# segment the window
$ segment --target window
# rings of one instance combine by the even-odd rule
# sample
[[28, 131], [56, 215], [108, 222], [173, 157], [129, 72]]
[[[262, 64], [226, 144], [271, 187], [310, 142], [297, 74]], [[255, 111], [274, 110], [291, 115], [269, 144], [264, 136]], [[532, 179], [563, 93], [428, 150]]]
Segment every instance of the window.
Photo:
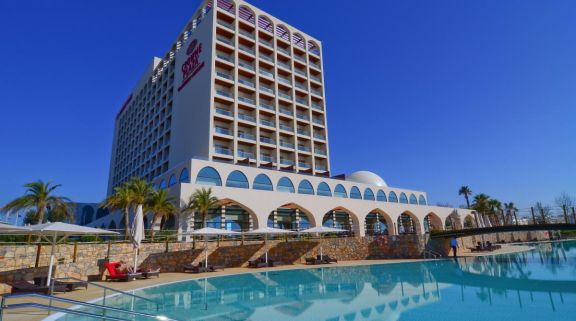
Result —
[[188, 168], [184, 168], [181, 172], [179, 179], [180, 183], [190, 183], [190, 178], [189, 173], [187, 169]]
[[377, 201], [386, 202], [387, 202], [386, 194], [381, 190], [379, 190], [376, 197]]
[[312, 184], [307, 180], [302, 180], [299, 185], [298, 188], [298, 193], [303, 194], [308, 194], [312, 195], [314, 194], [314, 190]]
[[334, 194], [335, 197], [346, 198], [348, 197], [347, 194], [346, 190], [343, 185], [339, 184], [335, 187]]
[[204, 167], [198, 174], [196, 180], [196, 184], [200, 185], [217, 186], [222, 186], [222, 182], [219, 174], [214, 168], [210, 167]]
[[362, 196], [359, 189], [355, 186], [351, 188], [350, 194], [350, 198], [355, 199], [362, 199]]
[[422, 205], [427, 205], [427, 203], [425, 197], [422, 195], [420, 195], [419, 198], [419, 204]]
[[397, 203], [398, 201], [397, 194], [395, 192], [391, 191], [389, 194], [389, 202], [393, 202]]
[[253, 187], [253, 189], [260, 190], [274, 191], [273, 190], [273, 186], [271, 181], [267, 175], [263, 174], [258, 174], [254, 180]]
[[241, 188], [249, 188], [249, 184], [247, 179], [245, 175], [241, 172], [237, 170], [230, 173], [226, 181], [226, 187]]
[[322, 196], [332, 196], [331, 190], [328, 184], [324, 182], [322, 182], [318, 185], [317, 194], [317, 195]]
[[286, 177], [282, 177], [279, 181], [277, 187], [277, 191], [281, 192], [294, 193], [295, 193], [295, 189], [293, 184], [291, 180], [290, 179]]
[[409, 199], [409, 203], [412, 204], [417, 205], [418, 203], [416, 196], [413, 194], [411, 194]]
[[165, 180], [162, 180], [160, 184], [159, 183], [159, 188], [160, 190], [168, 188], [167, 187], [167, 185]]
[[375, 200], [374, 194], [372, 190], [370, 188], [366, 188], [364, 192], [364, 200]]
[[176, 185], [177, 181], [176, 178], [174, 174], [172, 174], [169, 179], [169, 181], [168, 186], [170, 187]]
[[400, 200], [400, 203], [408, 204], [408, 200], [406, 195], [403, 191], [400, 195], [399, 202]]

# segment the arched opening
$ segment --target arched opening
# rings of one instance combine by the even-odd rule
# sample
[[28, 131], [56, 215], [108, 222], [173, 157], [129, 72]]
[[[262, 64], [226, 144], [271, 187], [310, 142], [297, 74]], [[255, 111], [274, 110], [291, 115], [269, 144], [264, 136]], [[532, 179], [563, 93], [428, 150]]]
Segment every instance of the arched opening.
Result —
[[322, 196], [326, 196], [331, 197], [332, 195], [331, 190], [328, 184], [324, 182], [321, 182], [318, 186], [317, 191], [317, 195]]
[[462, 226], [459, 215], [455, 212], [453, 212], [446, 218], [445, 223], [445, 229], [448, 230], [458, 230], [462, 229]]
[[268, 218], [267, 225], [269, 227], [297, 231], [303, 230], [308, 228], [316, 226], [313, 216], [307, 211], [295, 204], [292, 203], [283, 205], [270, 213]]
[[247, 177], [241, 171], [235, 170], [229, 174], [227, 179], [226, 182], [226, 187], [239, 188], [249, 189], [249, 185]]
[[442, 230], [442, 220], [434, 213], [430, 213], [425, 216], [425, 217], [423, 221], [424, 232], [426, 233], [430, 233], [432, 231], [438, 231]]
[[296, 33], [295, 33], [292, 38], [293, 39], [292, 43], [296, 46], [300, 48], [305, 49], [305, 41], [303, 37], [300, 34]]
[[235, 6], [234, 1], [228, 0], [218, 0], [217, 2], [217, 6], [218, 8], [223, 10], [232, 14], [235, 14]]
[[290, 33], [287, 28], [282, 25], [278, 25], [276, 28], [276, 33], [277, 37], [283, 39], [288, 42], [290, 42]]
[[264, 16], [259, 16], [258, 19], [258, 26], [259, 28], [268, 32], [273, 33], [273, 24], [271, 21], [271, 20]]
[[420, 206], [421, 205], [427, 205], [427, 203], [426, 198], [422, 195], [420, 195], [419, 198], [418, 202]]
[[347, 192], [345, 188], [342, 184], [337, 184], [334, 190], [334, 197], [347, 198]]
[[90, 223], [94, 220], [94, 209], [90, 206], [84, 206], [82, 209], [82, 224], [85, 225], [89, 224]]
[[475, 221], [473, 216], [469, 214], [470, 215], [466, 215], [465, 219], [464, 217], [463, 228], [466, 229], [470, 229], [475, 228]]
[[277, 187], [277, 191], [280, 192], [295, 193], [295, 190], [294, 185], [290, 179], [286, 177], [282, 177], [278, 182]]
[[416, 216], [409, 212], [403, 212], [398, 218], [397, 223], [398, 235], [413, 234], [421, 234], [421, 230], [420, 227], [419, 222]]
[[416, 196], [414, 194], [410, 194], [409, 201], [409, 203], [414, 205], [418, 205], [418, 202]]
[[267, 175], [263, 174], [260, 174], [255, 177], [253, 184], [253, 189], [258, 190], [260, 190], [273, 191], [273, 187], [272, 183], [270, 179]]
[[362, 196], [360, 191], [358, 187], [354, 186], [353, 186], [350, 191], [350, 198], [353, 199], [362, 199]]
[[377, 235], [394, 235], [393, 222], [389, 215], [384, 212], [380, 210], [374, 210], [366, 215], [365, 222], [365, 227], [366, 235], [372, 236]]
[[[221, 199], [218, 206], [213, 208], [208, 211], [206, 219], [206, 226], [213, 228], [223, 229], [231, 231], [244, 232], [258, 228], [258, 221], [256, 215], [251, 210], [240, 203], [230, 199]], [[194, 229], [198, 229], [203, 228], [203, 219], [201, 214], [196, 213], [194, 217]]]
[[221, 178], [219, 174], [214, 168], [210, 167], [204, 167], [198, 174], [196, 178], [196, 184], [198, 185], [217, 186], [222, 186], [222, 182]]
[[239, 9], [239, 15], [240, 19], [249, 23], [250, 24], [254, 25], [255, 23], [255, 14], [252, 10], [245, 6], [240, 6]]
[[312, 41], [309, 41], [308, 44], [308, 50], [309, 52], [319, 56], [320, 55], [320, 51], [318, 46]]
[[378, 190], [377, 195], [376, 197], [377, 201], [383, 202], [387, 202], [387, 198], [385, 193], [381, 190]]
[[169, 181], [168, 186], [171, 187], [175, 185], [176, 185], [177, 182], [175, 174], [172, 174], [169, 179]]
[[408, 199], [405, 193], [403, 191], [400, 195], [399, 200], [400, 203], [408, 204]]
[[373, 192], [370, 188], [366, 188], [364, 191], [364, 200], [375, 200], [375, 197]]
[[322, 226], [341, 229], [349, 231], [345, 234], [348, 236], [352, 236], [356, 235], [359, 231], [359, 225], [358, 218], [353, 213], [346, 209], [341, 207], [338, 207], [326, 213], [323, 217], [322, 222]]
[[165, 180], [162, 180], [159, 185], [159, 189], [165, 189], [167, 188], [167, 184]]
[[314, 195], [314, 189], [312, 185], [309, 180], [303, 179], [299, 184], [298, 189], [298, 193], [301, 194], [305, 194]]
[[182, 183], [190, 183], [190, 179], [189, 172], [187, 168], [184, 168], [181, 172], [179, 178], [179, 182]]
[[393, 191], [392, 190], [389, 194], [389, 199], [388, 197], [389, 202], [392, 202], [397, 203], [398, 201], [397, 194]]

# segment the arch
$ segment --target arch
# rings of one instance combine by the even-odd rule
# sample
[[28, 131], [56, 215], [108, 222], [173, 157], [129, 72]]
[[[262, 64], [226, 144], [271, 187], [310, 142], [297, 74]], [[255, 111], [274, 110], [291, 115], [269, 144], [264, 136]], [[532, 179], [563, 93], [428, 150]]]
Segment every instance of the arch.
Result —
[[303, 36], [298, 33], [294, 33], [292, 37], [292, 43], [298, 47], [305, 49], [305, 41]]
[[179, 178], [179, 182], [182, 183], [190, 183], [190, 179], [189, 172], [187, 168], [183, 168], [180, 174]]
[[197, 175], [195, 183], [198, 185], [217, 186], [222, 186], [222, 181], [220, 175], [217, 170], [216, 170], [212, 167], [207, 166], [207, 167], [202, 168], [200, 171]]
[[398, 216], [397, 223], [398, 235], [408, 234], [422, 234], [420, 223], [417, 217], [412, 213], [408, 211], [405, 211]]
[[96, 211], [96, 220], [100, 219], [100, 218], [104, 217], [110, 213], [109, 209], [105, 208], [98, 208]]
[[232, 14], [235, 14], [235, 5], [234, 1], [230, 0], [218, 0], [217, 3], [217, 7], [223, 10]]
[[263, 30], [273, 33], [274, 26], [271, 20], [265, 16], [262, 15], [258, 17], [258, 27]]
[[117, 228], [117, 226], [114, 220], [111, 220], [108, 226], [108, 230], [116, 230]]
[[423, 195], [419, 195], [419, 197], [418, 201], [419, 205], [427, 205], [427, 203], [426, 199]]
[[258, 190], [260, 190], [273, 191], [273, 187], [272, 183], [270, 179], [267, 175], [263, 174], [260, 174], [255, 177], [253, 184], [253, 189]]
[[240, 19], [249, 23], [253, 25], [255, 24], [255, 13], [249, 8], [247, 6], [241, 5], [239, 8], [239, 15]]
[[457, 212], [453, 211], [450, 215], [447, 216], [444, 225], [444, 229], [447, 230], [458, 230], [462, 229], [462, 224], [460, 218], [460, 217]]
[[399, 202], [404, 204], [408, 204], [408, 199], [405, 193], [403, 192], [402, 191], [399, 198]]
[[171, 187], [177, 184], [177, 182], [175, 174], [172, 174], [169, 179], [168, 186], [169, 187]]
[[89, 224], [90, 223], [94, 220], [94, 210], [92, 207], [92, 206], [87, 205], [82, 207], [82, 224], [85, 225]]
[[[212, 208], [208, 211], [206, 219], [208, 227], [219, 228], [241, 232], [249, 231], [258, 227], [259, 223], [255, 212], [243, 204], [233, 199], [226, 198], [219, 201], [219, 206]], [[194, 229], [203, 227], [202, 215], [195, 215], [194, 220]]]
[[320, 54], [319, 46], [313, 41], [308, 41], [308, 51], [314, 54], [319, 56]]
[[437, 231], [442, 230], [442, 221], [438, 215], [432, 212], [425, 216], [423, 221], [424, 233], [429, 233], [433, 231]]
[[295, 189], [293, 184], [291, 180], [287, 177], [282, 177], [278, 182], [277, 187], [277, 191], [280, 192], [295, 193]]
[[334, 190], [334, 197], [346, 198], [348, 197], [347, 192], [345, 188], [342, 184], [337, 184]]
[[324, 182], [322, 182], [318, 185], [317, 190], [317, 195], [322, 196], [327, 196], [331, 197], [332, 195], [331, 189], [330, 188], [328, 184]]
[[299, 184], [298, 189], [298, 193], [301, 194], [305, 194], [314, 195], [314, 189], [312, 185], [309, 180], [303, 179]]
[[386, 202], [387, 202], [387, 198], [385, 193], [381, 190], [378, 190], [376, 198], [377, 201]]
[[360, 191], [358, 187], [354, 186], [353, 186], [350, 191], [350, 198], [353, 199], [362, 199], [362, 196]]
[[249, 185], [248, 180], [244, 173], [238, 170], [235, 170], [228, 175], [226, 182], [226, 187], [241, 188], [249, 189]]
[[290, 33], [286, 27], [282, 25], [278, 25], [276, 28], [276, 36], [285, 40], [288, 42], [290, 42], [290, 37], [291, 37]]
[[364, 191], [364, 200], [375, 200], [375, 197], [373, 192], [370, 188], [366, 188]]
[[398, 202], [398, 198], [396, 193], [393, 191], [391, 191], [388, 198], [389, 202], [393, 202], [396, 203]]
[[167, 184], [165, 180], [162, 180], [159, 185], [159, 189], [165, 189], [167, 188]]
[[315, 219], [311, 212], [294, 203], [288, 203], [290, 204], [285, 204], [276, 209], [269, 214], [267, 222], [267, 226], [277, 228], [291, 230], [301, 230], [316, 226]]
[[418, 205], [418, 202], [416, 196], [414, 194], [410, 194], [409, 199], [409, 203], [414, 205]]
[[469, 214], [467, 215], [466, 215], [463, 221], [463, 229], [470, 229], [475, 227], [476, 226], [474, 216], [470, 214]]
[[376, 235], [395, 235], [393, 220], [387, 213], [380, 209], [374, 209], [367, 214], [365, 218], [365, 230], [366, 234], [371, 236]]
[[337, 207], [325, 213], [322, 219], [322, 226], [343, 229], [348, 231], [346, 234], [349, 236], [357, 235], [360, 231], [360, 226], [359, 222], [358, 217], [355, 213], [345, 208], [341, 207]]

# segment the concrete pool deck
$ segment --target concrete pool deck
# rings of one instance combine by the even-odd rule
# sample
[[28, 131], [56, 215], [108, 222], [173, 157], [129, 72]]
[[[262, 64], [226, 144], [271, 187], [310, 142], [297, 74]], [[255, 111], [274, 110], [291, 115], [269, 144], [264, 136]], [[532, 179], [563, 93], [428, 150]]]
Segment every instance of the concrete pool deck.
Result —
[[[223, 271], [193, 274], [187, 273], [162, 273], [161, 277], [129, 282], [94, 282], [121, 291], [130, 291], [159, 285], [169, 283], [219, 276], [268, 271], [276, 271], [298, 269], [316, 268], [321, 267], [318, 265], [296, 264], [269, 268], [227, 268]], [[4, 321], [39, 321], [49, 317], [48, 313], [44, 310], [40, 310], [36, 308], [21, 308], [23, 309], [8, 310], [4, 311]], [[56, 295], [59, 297], [76, 300], [85, 302], [98, 299], [104, 295], [103, 289], [95, 286], [89, 286], [87, 290], [77, 290], [72, 292], [60, 293]], [[428, 261], [425, 259], [388, 259], [386, 260], [373, 260], [341, 261], [336, 264], [326, 265], [320, 265], [323, 267], [335, 267], [400, 263]], [[531, 250], [534, 247], [526, 245], [515, 245], [503, 244], [502, 249], [489, 252], [459, 252], [459, 257], [473, 257], [502, 254], [522, 252]], [[47, 304], [46, 300], [41, 299], [21, 298], [16, 299], [11, 299], [6, 302], [8, 305], [17, 303], [32, 302]], [[53, 303], [54, 306], [65, 308], [70, 308], [71, 304]], [[111, 291], [107, 291], [106, 295], [112, 295]]]

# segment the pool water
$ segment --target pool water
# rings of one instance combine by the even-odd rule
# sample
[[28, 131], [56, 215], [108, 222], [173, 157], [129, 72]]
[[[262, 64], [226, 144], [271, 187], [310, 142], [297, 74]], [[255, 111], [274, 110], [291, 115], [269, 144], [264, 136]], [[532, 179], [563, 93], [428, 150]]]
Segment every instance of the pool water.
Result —
[[[307, 269], [253, 273], [193, 280], [139, 290], [135, 294], [163, 302], [163, 315], [179, 320], [250, 320], [254, 321], [311, 320], [339, 321], [382, 320], [459, 320], [507, 320], [576, 320], [576, 242], [539, 243], [534, 250], [521, 253], [451, 260], [441, 260], [425, 262], [344, 267], [332, 266]], [[134, 299], [118, 296], [107, 300], [106, 304], [156, 314], [154, 305]], [[59, 320], [97, 320], [75, 316], [64, 316]], [[145, 317], [137, 320], [150, 320]]]

